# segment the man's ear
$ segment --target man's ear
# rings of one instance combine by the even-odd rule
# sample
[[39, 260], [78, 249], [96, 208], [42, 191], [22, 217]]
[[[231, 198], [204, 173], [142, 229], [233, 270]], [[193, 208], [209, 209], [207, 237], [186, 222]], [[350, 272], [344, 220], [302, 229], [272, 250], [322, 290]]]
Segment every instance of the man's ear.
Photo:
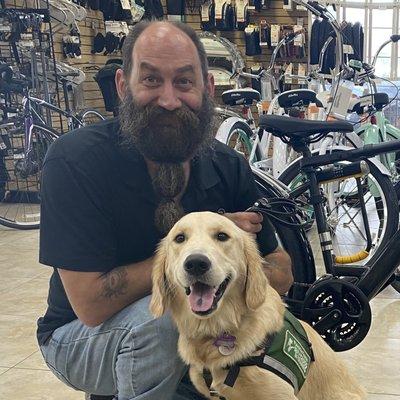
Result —
[[214, 98], [215, 94], [215, 85], [214, 76], [210, 73], [208, 73], [206, 85], [206, 89], [210, 97]]
[[126, 81], [124, 73], [122, 69], [118, 69], [116, 72], [115, 77], [115, 82], [118, 95], [118, 96], [121, 101], [125, 98], [127, 87], [127, 81]]

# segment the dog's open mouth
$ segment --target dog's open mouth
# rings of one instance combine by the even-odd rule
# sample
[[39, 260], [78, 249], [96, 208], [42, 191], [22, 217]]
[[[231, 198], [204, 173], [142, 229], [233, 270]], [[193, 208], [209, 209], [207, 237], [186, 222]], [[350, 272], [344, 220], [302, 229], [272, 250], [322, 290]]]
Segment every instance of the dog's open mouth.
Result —
[[210, 286], [206, 284], [201, 282], [197, 282], [193, 284], [186, 288], [186, 294], [188, 295], [191, 308], [193, 312], [199, 315], [205, 315], [209, 314], [216, 309], [219, 301], [222, 297], [230, 281], [231, 277], [229, 276], [218, 286]]

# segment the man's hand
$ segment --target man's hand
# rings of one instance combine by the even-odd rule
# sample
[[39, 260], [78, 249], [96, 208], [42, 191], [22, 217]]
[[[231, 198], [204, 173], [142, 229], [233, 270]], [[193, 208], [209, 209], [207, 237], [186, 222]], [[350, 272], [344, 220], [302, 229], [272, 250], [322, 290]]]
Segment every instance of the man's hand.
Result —
[[291, 259], [288, 253], [282, 248], [278, 247], [272, 252], [264, 257], [263, 269], [271, 285], [279, 294], [283, 295], [289, 290], [293, 283], [292, 267], [291, 263]]
[[239, 227], [245, 231], [249, 233], [256, 234], [261, 231], [262, 227], [263, 216], [261, 214], [253, 212], [238, 212], [234, 213], [224, 213], [223, 215], [225, 216], [235, 223]]

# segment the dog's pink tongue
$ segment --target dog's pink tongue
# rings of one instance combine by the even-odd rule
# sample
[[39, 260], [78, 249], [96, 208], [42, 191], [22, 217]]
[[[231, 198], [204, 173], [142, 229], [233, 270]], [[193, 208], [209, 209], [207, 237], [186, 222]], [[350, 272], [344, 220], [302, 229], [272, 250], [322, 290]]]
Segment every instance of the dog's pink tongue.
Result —
[[189, 301], [192, 311], [197, 312], [204, 312], [209, 310], [212, 306], [214, 298], [215, 292], [216, 294], [217, 289], [199, 282], [195, 284], [190, 286], [191, 292], [189, 295]]

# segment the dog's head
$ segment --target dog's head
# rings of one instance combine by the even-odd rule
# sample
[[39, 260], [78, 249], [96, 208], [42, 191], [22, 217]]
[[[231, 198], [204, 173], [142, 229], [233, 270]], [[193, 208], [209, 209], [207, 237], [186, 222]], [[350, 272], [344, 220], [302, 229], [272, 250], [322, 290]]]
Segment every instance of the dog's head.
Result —
[[252, 310], [257, 309], [265, 300], [267, 280], [262, 269], [262, 260], [255, 242], [251, 235], [242, 230], [227, 218], [218, 214], [209, 212], [189, 213], [175, 224], [165, 239], [161, 242], [157, 252], [153, 273], [153, 291], [150, 309], [155, 316], [161, 316], [167, 308], [179, 308], [183, 313], [184, 309], [200, 319], [206, 319], [221, 310], [224, 303], [243, 302], [244, 306]]

